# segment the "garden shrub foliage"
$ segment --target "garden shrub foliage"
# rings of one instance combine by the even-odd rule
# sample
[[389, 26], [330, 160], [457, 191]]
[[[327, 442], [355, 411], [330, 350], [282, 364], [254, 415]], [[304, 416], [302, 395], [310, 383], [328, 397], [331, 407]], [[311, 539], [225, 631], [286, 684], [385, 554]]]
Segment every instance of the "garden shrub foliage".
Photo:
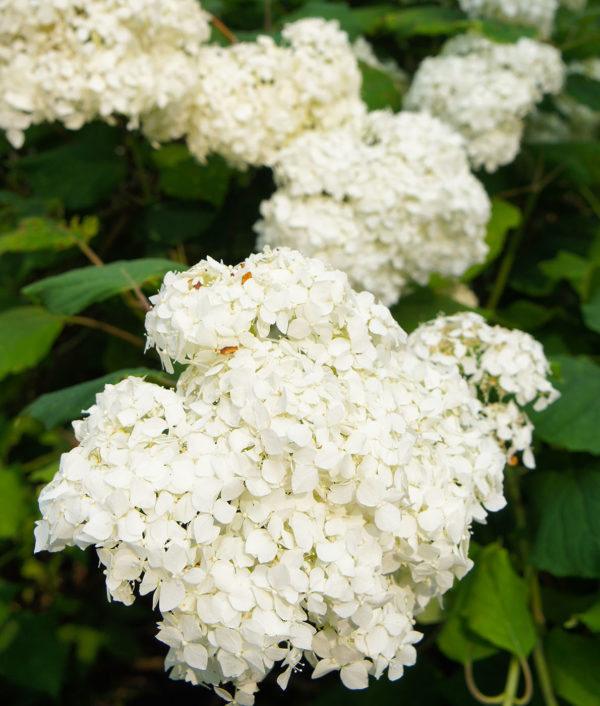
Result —
[[[0, 376], [4, 379], [0, 471], [0, 688], [8, 703], [134, 703], [211, 698], [208, 692], [164, 677], [212, 686], [220, 698], [243, 704], [280, 702], [282, 687], [293, 702], [416, 700], [427, 704], [472, 703], [498, 693], [497, 703], [598, 704], [600, 491], [596, 410], [600, 381], [596, 355], [600, 322], [599, 236], [600, 6], [596, 3], [495, 1], [379, 4], [352, 2], [136, 2], [132, 0], [0, 1], [0, 117], [3, 185], [0, 194]], [[101, 571], [88, 553], [65, 546], [96, 546]]]

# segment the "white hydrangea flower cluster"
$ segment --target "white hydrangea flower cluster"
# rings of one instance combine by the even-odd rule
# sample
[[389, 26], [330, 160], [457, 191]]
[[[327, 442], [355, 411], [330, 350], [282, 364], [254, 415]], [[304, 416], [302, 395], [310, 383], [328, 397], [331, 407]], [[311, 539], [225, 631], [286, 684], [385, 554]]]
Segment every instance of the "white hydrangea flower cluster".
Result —
[[163, 616], [157, 637], [170, 647], [166, 662], [173, 677], [212, 686], [224, 699], [233, 699], [222, 685], [233, 683], [236, 703], [252, 705], [258, 682], [279, 662], [281, 687], [304, 658], [313, 668], [313, 678], [338, 669], [347, 688], [365, 688], [370, 675], [397, 679], [415, 659], [413, 616], [471, 567], [467, 556], [470, 523], [503, 506], [502, 475], [506, 456], [482, 422], [481, 406], [456, 368], [437, 365], [416, 355], [388, 311], [368, 293], [355, 294], [344, 274], [288, 249], [254, 255], [234, 268], [207, 259], [186, 272], [168, 274], [147, 318], [148, 341], [165, 358], [188, 364], [174, 391], [134, 378], [106, 387], [84, 420], [73, 425], [80, 445], [63, 456], [59, 472], [39, 496], [43, 517], [36, 527], [36, 550], [95, 545], [105, 570], [109, 596], [128, 604], [139, 594], [152, 593]]
[[426, 58], [418, 69], [405, 99], [405, 107], [414, 110], [427, 110], [452, 126], [465, 137], [470, 160], [475, 168], [483, 167], [490, 172], [512, 161], [518, 152], [526, 115], [532, 112], [545, 93], [557, 93], [563, 88], [564, 68], [559, 51], [550, 45], [524, 38], [513, 44], [498, 44], [477, 35], [465, 34], [449, 39], [439, 56]]
[[235, 166], [270, 165], [278, 150], [299, 134], [314, 127], [326, 129], [359, 119], [366, 110], [360, 98], [361, 75], [346, 33], [340, 30], [338, 21], [327, 21], [321, 18], [311, 18], [288, 24], [282, 30], [283, 46], [278, 46], [270, 36], [260, 36], [252, 43], [241, 42], [227, 47], [211, 46], [204, 47], [198, 59], [197, 75], [190, 89], [187, 102], [177, 101], [162, 111], [157, 111], [146, 120], [145, 132], [158, 141], [186, 135], [190, 151], [202, 162], [210, 152], [219, 153]]
[[554, 16], [559, 4], [558, 0], [459, 0], [459, 7], [470, 17], [503, 20], [537, 28], [542, 36], [546, 37], [550, 35], [553, 27]]
[[43, 0], [0, 0], [0, 128], [4, 129], [10, 142], [18, 148], [24, 143], [23, 131], [31, 125], [47, 121], [61, 121], [67, 128], [76, 129], [96, 118], [108, 119], [118, 114], [128, 117], [130, 127], [136, 127], [142, 114], [154, 107], [181, 100], [194, 78], [194, 57], [210, 33], [208, 17], [196, 0]]
[[472, 264], [483, 261], [488, 250], [485, 243], [486, 225], [490, 215], [490, 204], [484, 188], [471, 173], [461, 137], [440, 121], [424, 113], [374, 111], [366, 116], [359, 131], [356, 127], [325, 131], [306, 132], [281, 152], [273, 168], [279, 189], [261, 205], [262, 220], [254, 226], [259, 235], [257, 247], [283, 245], [297, 248], [306, 254], [325, 260], [348, 274], [354, 287], [372, 292], [388, 305], [393, 304], [412, 281], [426, 284], [431, 274], [460, 275]]
[[467, 379], [473, 394], [484, 402], [483, 412], [493, 431], [505, 446], [509, 461], [515, 452], [522, 452], [523, 464], [529, 468], [535, 468], [535, 462], [531, 449], [533, 426], [522, 408], [531, 402], [536, 411], [543, 410], [560, 396], [548, 380], [550, 369], [541, 344], [528, 334], [521, 331], [488, 325], [482, 316], [468, 312], [446, 317], [442, 316], [419, 327], [409, 336], [408, 344], [418, 357], [447, 369], [458, 367], [462, 375]]

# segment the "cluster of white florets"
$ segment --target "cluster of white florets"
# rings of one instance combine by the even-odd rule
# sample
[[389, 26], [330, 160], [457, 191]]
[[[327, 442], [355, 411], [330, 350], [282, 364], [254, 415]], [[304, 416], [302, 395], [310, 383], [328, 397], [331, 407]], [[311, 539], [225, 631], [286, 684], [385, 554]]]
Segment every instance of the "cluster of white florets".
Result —
[[555, 14], [559, 4], [558, 0], [459, 0], [459, 7], [471, 17], [504, 20], [538, 28], [541, 35], [547, 36], [551, 33]]
[[[191, 95], [188, 123], [185, 127], [189, 149], [202, 162], [210, 152], [216, 152], [238, 167], [249, 165], [270, 165], [279, 149], [303, 132], [312, 128], [327, 129], [351, 122], [362, 116], [366, 108], [360, 99], [361, 75], [346, 33], [340, 30], [338, 23], [315, 17], [290, 24], [282, 29], [283, 46], [278, 46], [270, 36], [260, 36], [254, 43], [239, 43], [226, 47], [210, 46], [203, 49], [198, 64], [198, 73]], [[162, 122], [172, 131], [171, 109]]]
[[194, 78], [194, 58], [210, 33], [208, 16], [195, 0], [24, 0], [0, 0], [0, 126], [14, 146], [21, 146], [24, 139], [23, 131], [31, 125], [47, 121], [58, 121], [75, 130], [94, 118], [109, 119], [117, 114], [127, 117], [132, 128], [137, 126], [141, 116], [153, 107], [181, 100]]
[[313, 667], [313, 678], [338, 669], [347, 688], [366, 688], [370, 675], [397, 679], [415, 659], [413, 617], [471, 567], [467, 554], [471, 522], [503, 506], [502, 481], [505, 456], [481, 414], [482, 407], [455, 366], [444, 366], [426, 359], [371, 294], [351, 291], [346, 275], [288, 249], [254, 255], [234, 268], [207, 259], [184, 273], [168, 274], [147, 318], [148, 340], [164, 357], [188, 364], [174, 391], [134, 378], [106, 387], [84, 420], [73, 425], [80, 445], [63, 456], [58, 474], [39, 496], [43, 517], [36, 527], [36, 549], [59, 550], [66, 545], [95, 546], [105, 570], [109, 596], [128, 604], [139, 594], [153, 593], [163, 617], [158, 637], [170, 647], [166, 662], [174, 677], [215, 687], [219, 694], [231, 700], [223, 685], [233, 683], [236, 703], [251, 704], [259, 681], [279, 662], [281, 687], [303, 658]]
[[281, 152], [274, 166], [274, 175], [279, 188], [272, 197], [261, 205], [262, 220], [254, 227], [259, 234], [258, 245], [287, 245], [324, 260], [347, 273], [353, 286], [372, 292], [388, 305], [393, 304], [412, 281], [425, 285], [433, 272], [454, 277], [460, 275], [471, 265], [483, 261], [488, 250], [484, 241], [490, 213], [490, 203], [483, 186], [471, 173], [461, 137], [442, 122], [425, 113], [375, 111], [366, 116], [359, 131], [356, 126], [329, 131], [306, 132]]
[[522, 407], [531, 403], [536, 411], [542, 411], [560, 395], [548, 380], [550, 369], [541, 344], [528, 334], [521, 331], [488, 325], [482, 317], [473, 313], [463, 313], [447, 317], [442, 316], [421, 326], [409, 336], [408, 345], [420, 358], [447, 369], [457, 366], [468, 382], [473, 394], [483, 402], [483, 413], [500, 441], [504, 444], [509, 458], [516, 452], [522, 452], [524, 465], [532, 469], [535, 465], [531, 448], [533, 427]]
[[427, 110], [452, 126], [466, 138], [468, 155], [474, 167], [492, 171], [514, 159], [519, 149], [525, 118], [546, 93], [558, 93], [563, 85], [564, 69], [560, 54], [554, 47], [524, 37], [514, 44], [497, 44], [480, 36], [466, 34], [453, 38], [447, 42], [439, 56], [425, 59], [417, 71], [405, 99], [405, 107], [414, 110]]

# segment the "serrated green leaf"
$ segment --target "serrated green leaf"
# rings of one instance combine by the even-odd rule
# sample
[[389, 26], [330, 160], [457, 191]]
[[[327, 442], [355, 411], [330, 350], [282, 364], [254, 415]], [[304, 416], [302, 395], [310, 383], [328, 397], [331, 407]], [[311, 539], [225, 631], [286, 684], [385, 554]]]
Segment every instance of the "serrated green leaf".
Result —
[[68, 210], [77, 210], [90, 207], [106, 198], [126, 177], [127, 169], [124, 155], [119, 152], [120, 136], [116, 130], [102, 123], [93, 123], [74, 133], [69, 143], [33, 155], [20, 158], [14, 166], [25, 174], [36, 196], [44, 198], [59, 198]]
[[600, 640], [569, 633], [560, 629], [555, 629], [550, 633], [545, 642], [545, 651], [554, 688], [558, 695], [575, 706], [600, 706], [600, 672], [598, 668], [600, 661]]
[[218, 207], [222, 205], [228, 190], [229, 183], [232, 171], [223, 158], [217, 155], [210, 156], [205, 164], [200, 164], [194, 159], [183, 145], [171, 144], [153, 152], [152, 159], [158, 168], [159, 174], [159, 188], [167, 195], [184, 200], [201, 200]]
[[565, 88], [565, 92], [579, 102], [593, 110], [600, 111], [600, 81], [595, 80], [587, 76], [579, 74], [570, 74], [567, 78]]
[[467, 19], [462, 12], [454, 8], [435, 6], [425, 6], [423, 7], [413, 7], [387, 14], [383, 19], [383, 24], [386, 29], [403, 38], [421, 35], [433, 36], [454, 34], [465, 30], [471, 26], [471, 21]]
[[104, 389], [106, 384], [114, 384], [129, 376], [142, 376], [155, 374], [159, 372], [142, 367], [119, 370], [98, 378], [42, 395], [29, 405], [21, 412], [20, 416], [30, 416], [41, 422], [49, 431], [65, 423], [81, 417], [82, 412], [94, 404], [96, 394]]
[[55, 313], [73, 315], [81, 311], [91, 304], [102, 301], [151, 280], [160, 280], [169, 270], [184, 270], [185, 266], [169, 260], [151, 258], [147, 259], [114, 262], [100, 267], [92, 266], [80, 268], [33, 283], [22, 290], [25, 295], [33, 299], [42, 301], [49, 310]]
[[23, 485], [21, 477], [14, 469], [0, 467], [0, 539], [11, 537], [17, 533], [25, 514], [25, 497]]
[[497, 544], [487, 545], [479, 554], [473, 572], [468, 598], [463, 614], [469, 628], [481, 637], [496, 646], [524, 658], [531, 652], [536, 640], [535, 626], [528, 605], [528, 590], [525, 582], [512, 568], [508, 552]]
[[461, 279], [466, 282], [471, 280], [496, 259], [502, 251], [508, 232], [512, 229], [516, 227], [521, 223], [522, 215], [520, 210], [512, 204], [502, 199], [494, 198], [491, 201], [492, 207], [491, 216], [487, 226], [486, 243], [489, 249], [485, 261], [481, 264], [475, 265], [468, 269]]
[[342, 29], [348, 34], [352, 42], [361, 34], [373, 32], [382, 24], [382, 20], [386, 13], [395, 11], [392, 5], [380, 5], [376, 7], [365, 7], [351, 8], [345, 3], [337, 3], [318, 1], [308, 1], [299, 8], [285, 17], [286, 23], [309, 17], [320, 17], [330, 20], [334, 19], [338, 21]]
[[586, 451], [600, 455], [600, 435], [598, 431], [598, 419], [600, 419], [600, 367], [584, 357], [556, 356], [552, 360], [560, 365], [561, 377], [553, 383], [562, 396], [542, 412], [531, 412], [530, 415], [535, 427], [535, 435], [553, 445], [573, 451]]
[[402, 100], [399, 88], [390, 75], [385, 72], [369, 66], [363, 62], [359, 62], [359, 66], [362, 74], [362, 83], [361, 96], [369, 111], [391, 108], [394, 112], [401, 108]]
[[0, 236], [0, 254], [8, 252], [29, 252], [39, 250], [61, 250], [76, 246], [77, 240], [88, 242], [98, 233], [99, 222], [96, 217], [90, 216], [85, 218], [80, 222], [76, 219], [72, 220], [70, 224], [61, 223], [47, 218], [39, 217], [31, 217], [22, 219], [16, 229]]
[[40, 307], [26, 306], [6, 310], [0, 313], [0, 379], [12, 373], [17, 373], [33, 366], [45, 356], [62, 329], [63, 325], [62, 319]]
[[558, 576], [575, 576], [600, 579], [600, 471], [561, 471], [532, 474], [528, 481], [533, 513], [532, 529], [533, 533], [533, 542], [531, 561], [534, 566]]

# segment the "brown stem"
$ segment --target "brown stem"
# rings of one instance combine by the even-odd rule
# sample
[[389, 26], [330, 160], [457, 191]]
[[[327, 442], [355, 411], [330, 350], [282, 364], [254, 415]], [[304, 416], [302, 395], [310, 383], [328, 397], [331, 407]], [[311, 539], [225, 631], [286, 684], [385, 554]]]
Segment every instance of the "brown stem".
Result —
[[104, 264], [100, 257], [82, 240], [75, 237], [75, 241], [80, 250], [85, 254], [92, 264], [99, 267], [103, 266]]
[[211, 24], [232, 44], [240, 42], [235, 35], [218, 18], [214, 16], [211, 16]]
[[501, 704], [504, 698], [504, 692], [496, 696], [487, 696], [479, 690], [474, 681], [472, 660], [468, 660], [464, 666], [465, 681], [468, 689], [472, 696], [479, 702], [483, 704], [490, 705]]
[[96, 320], [88, 317], [80, 316], [67, 316], [64, 323], [84, 326], [102, 331], [126, 341], [140, 348], [145, 349], [145, 341], [140, 337], [134, 335], [124, 330], [107, 323]]

